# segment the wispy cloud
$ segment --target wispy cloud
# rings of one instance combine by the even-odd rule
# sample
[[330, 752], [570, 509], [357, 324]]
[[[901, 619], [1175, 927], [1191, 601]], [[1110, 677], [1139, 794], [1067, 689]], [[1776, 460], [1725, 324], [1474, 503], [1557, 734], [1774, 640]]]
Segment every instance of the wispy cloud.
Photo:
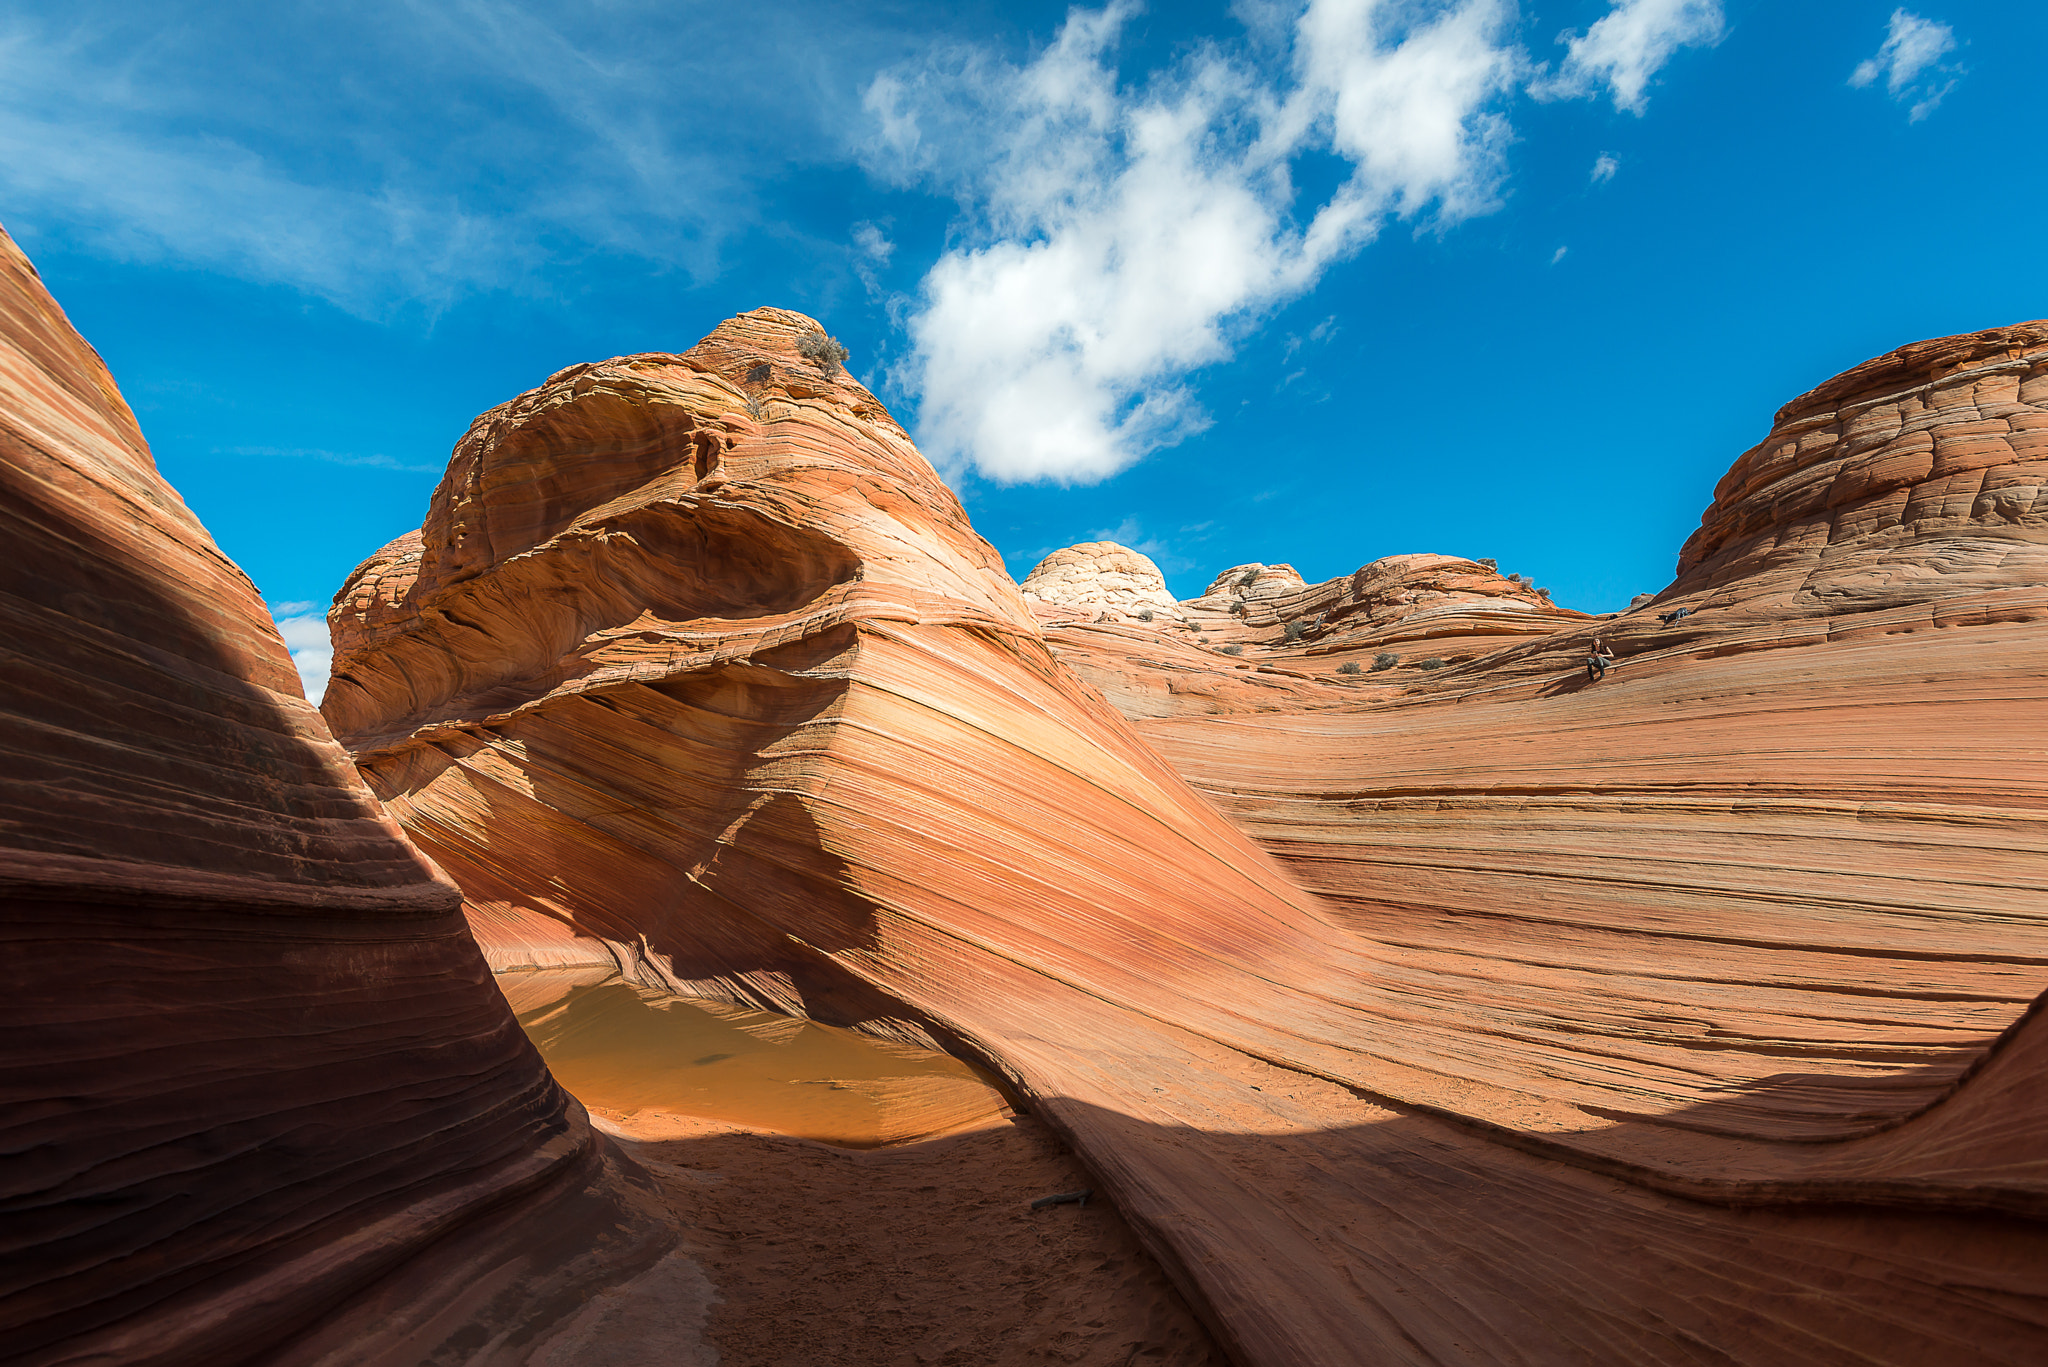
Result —
[[883, 226], [870, 221], [862, 221], [854, 224], [850, 233], [855, 250], [855, 271], [870, 295], [882, 293], [880, 271], [887, 267], [894, 254], [895, 245], [888, 237]]
[[1716, 44], [1724, 34], [1724, 19], [1719, 0], [1617, 0], [1612, 9], [1581, 35], [1569, 30], [1558, 37], [1568, 51], [1555, 77], [1534, 87], [1538, 95], [1578, 97], [1609, 89], [1617, 109], [1641, 115], [1646, 107], [1648, 82], [1683, 47]]
[[1596, 160], [1590, 172], [1590, 182], [1596, 185], [1604, 183], [1614, 178], [1619, 169], [1619, 161], [1610, 154], [1602, 153]]
[[380, 453], [360, 454], [313, 448], [247, 445], [213, 448], [213, 455], [294, 459], [311, 459], [333, 464], [413, 473], [440, 474], [446, 467], [441, 464], [409, 464]]
[[1909, 103], [1909, 122], [1918, 122], [1934, 110], [1961, 78], [1956, 68], [1938, 63], [1958, 45], [1951, 27], [1898, 8], [1889, 19], [1887, 37], [1876, 54], [1858, 65], [1849, 77], [1850, 86], [1864, 89], [1883, 76], [1888, 94], [1895, 102]]
[[1566, 256], [1569, 250], [1568, 246], [1558, 246], [1550, 260], [1550, 264], [1554, 266], [1560, 263]]
[[325, 616], [315, 611], [317, 604], [293, 601], [270, 604], [275, 624], [287, 647], [300, 676], [307, 698], [316, 705], [321, 701], [330, 676], [333, 654], [330, 634]]
[[[1073, 9], [1052, 44], [1019, 65], [976, 46], [947, 45], [879, 74], [864, 93], [870, 131], [864, 162], [878, 178], [953, 194], [965, 210], [956, 242], [927, 274], [908, 325], [912, 349], [893, 380], [920, 400], [918, 435], [928, 455], [951, 476], [971, 468], [995, 482], [1095, 483], [1209, 425], [1190, 377], [1224, 358], [1258, 317], [1301, 293], [1397, 220], [1436, 232], [1499, 207], [1506, 178], [1512, 97], [1534, 79], [1548, 98], [1612, 88], [1622, 106], [1641, 111], [1644, 85], [1678, 47], [1719, 38], [1720, 6], [1700, 0], [1624, 0], [1571, 45], [1562, 76], [1544, 74], [1516, 42], [1510, 0], [1311, 0], [1294, 12], [1252, 5], [1246, 42], [1202, 44], [1175, 65], [1130, 82], [1119, 75], [1116, 47], [1139, 5], [1115, 0], [1101, 9]], [[1335, 155], [1349, 172], [1320, 203], [1298, 201], [1294, 168], [1308, 153]]]
[[[146, 8], [114, 0], [83, 0], [0, 20], [0, 186], [12, 227], [40, 230], [115, 259], [173, 263], [306, 292], [367, 318], [441, 308], [476, 290], [546, 291], [547, 267], [614, 252], [703, 276], [717, 271], [724, 245], [746, 233], [801, 234], [762, 222], [760, 184], [797, 164], [841, 160], [842, 109], [860, 79], [903, 49], [851, 4], [824, 3], [804, 15], [768, 8], [739, 23], [704, 7], [625, 7], [598, 0], [460, 0], [443, 6], [376, 0], [343, 9], [166, 1]], [[717, 136], [704, 137], [705, 111], [716, 111]]]
[[[1088, 539], [1115, 542], [1152, 559], [1165, 574], [1181, 573], [1193, 568], [1196, 562], [1183, 553], [1176, 542], [1147, 533], [1141, 521], [1135, 517], [1127, 517], [1115, 527], [1096, 529], [1088, 534]], [[1205, 539], [1198, 534], [1204, 527], [1182, 529], [1183, 534], [1193, 533], [1197, 541]]]

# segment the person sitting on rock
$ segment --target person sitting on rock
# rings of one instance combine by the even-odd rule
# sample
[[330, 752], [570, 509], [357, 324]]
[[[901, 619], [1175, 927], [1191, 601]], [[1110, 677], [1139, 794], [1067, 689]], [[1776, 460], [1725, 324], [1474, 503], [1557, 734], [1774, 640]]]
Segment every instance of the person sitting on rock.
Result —
[[1610, 648], [1596, 637], [1592, 642], [1586, 661], [1587, 678], [1589, 682], [1603, 679], [1608, 666], [1614, 662], [1614, 656]]

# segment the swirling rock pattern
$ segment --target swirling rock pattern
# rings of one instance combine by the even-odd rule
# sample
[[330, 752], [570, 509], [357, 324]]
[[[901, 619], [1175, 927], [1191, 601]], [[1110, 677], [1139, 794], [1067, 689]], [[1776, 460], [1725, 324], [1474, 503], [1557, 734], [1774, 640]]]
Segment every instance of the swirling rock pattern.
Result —
[[[458, 889], [419, 855], [379, 807], [310, 705], [257, 593], [158, 474], [141, 432], [100, 359], [72, 328], [13, 242], [0, 233], [0, 679], [0, 986], [3, 1249], [0, 1269], [0, 1354], [10, 1361], [220, 1364], [272, 1356], [308, 1334], [338, 1336], [347, 1362], [416, 1361], [463, 1328], [483, 1342], [536, 1319], [530, 1309], [469, 1303], [448, 1273], [503, 1266], [503, 1249], [477, 1231], [514, 1213], [546, 1213], [564, 1242], [613, 1240], [615, 1273], [658, 1252], [659, 1232], [620, 1205], [580, 1109], [558, 1091], [497, 993], [460, 916]], [[577, 1284], [540, 1249], [525, 1249], [526, 1290]], [[370, 1318], [349, 1318], [390, 1277], [408, 1286], [403, 1302]]]
[[[2043, 793], [2010, 759], [2042, 748], [2040, 586], [2017, 574], [1790, 624], [1770, 589], [1665, 625], [1648, 611], [1594, 624], [1477, 562], [1412, 556], [1318, 587], [1271, 566], [1182, 606], [1199, 631], [1029, 606], [903, 433], [852, 379], [803, 360], [804, 317], [767, 309], [728, 322], [692, 352], [581, 366], [481, 418], [459, 449], [422, 530], [369, 562], [337, 599], [329, 717], [388, 808], [464, 888], [472, 921], [494, 964], [611, 963], [643, 981], [941, 1043], [999, 1068], [1076, 1147], [1230, 1350], [1244, 1363], [2034, 1362], [2048, 1351], [2048, 1033], [2023, 1009], [2042, 986]], [[1178, 651], [1222, 676], [1275, 680], [1128, 718], [1062, 661], [1125, 653], [1134, 679]], [[1311, 608], [1364, 653], [1399, 637], [1445, 651], [1445, 668], [1357, 680], [1224, 656], [1197, 635], [1306, 659], [1327, 642], [1286, 628]], [[1764, 524], [1738, 518], [1657, 606], [1748, 581]], [[1616, 675], [1588, 689], [1577, 663], [1596, 624], [1621, 644]], [[2018, 546], [2034, 535], [1978, 476], [1997, 535]]]
[[1177, 606], [1157, 565], [1142, 553], [1113, 542], [1099, 541], [1063, 548], [1044, 558], [1019, 586], [1027, 601], [1084, 612], [1134, 618], [1143, 613], [1152, 614], [1144, 620], [1178, 616]]

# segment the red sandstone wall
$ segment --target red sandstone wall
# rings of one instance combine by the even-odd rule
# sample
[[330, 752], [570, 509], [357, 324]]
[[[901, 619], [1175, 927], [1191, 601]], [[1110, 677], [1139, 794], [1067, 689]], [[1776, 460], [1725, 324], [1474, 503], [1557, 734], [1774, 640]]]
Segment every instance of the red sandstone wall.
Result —
[[[430, 1302], [458, 1297], [412, 1255], [457, 1247], [485, 1213], [546, 1201], [564, 1223], [633, 1221], [612, 1201], [584, 1201], [584, 1184], [608, 1182], [580, 1109], [558, 1091], [497, 993], [459, 913], [459, 894], [383, 813], [310, 705], [257, 593], [165, 482], [103, 363], [69, 325], [21, 252], [0, 233], [0, 710], [0, 1150], [0, 1356], [10, 1361], [225, 1364], [273, 1354], [399, 1269], [416, 1294], [350, 1333], [346, 1360], [367, 1363]], [[409, 1364], [438, 1341], [431, 1335], [395, 1350]]]

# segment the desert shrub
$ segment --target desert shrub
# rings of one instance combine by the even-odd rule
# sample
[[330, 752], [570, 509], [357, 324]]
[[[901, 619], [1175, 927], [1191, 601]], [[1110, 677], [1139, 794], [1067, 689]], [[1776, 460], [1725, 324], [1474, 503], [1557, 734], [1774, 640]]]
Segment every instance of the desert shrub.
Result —
[[747, 383], [754, 384], [761, 384], [768, 383], [772, 377], [772, 367], [766, 362], [753, 365], [746, 373], [745, 378]]
[[797, 343], [797, 349], [800, 355], [816, 364], [828, 376], [835, 373], [850, 354], [847, 348], [821, 331], [813, 331], [802, 334]]
[[1357, 674], [1361, 672], [1359, 664], [1355, 661], [1348, 661], [1338, 666], [1338, 672], [1341, 674]]
[[1249, 587], [1259, 579], [1262, 573], [1260, 568], [1254, 567], [1241, 576], [1237, 582], [1239, 587]]
[[1476, 562], [1485, 569], [1491, 571], [1497, 571], [1497, 561], [1493, 558], [1481, 558]]
[[1519, 573], [1510, 573], [1505, 577], [1511, 582], [1519, 583], [1523, 582], [1523, 576]]
[[1150, 622], [1154, 620], [1155, 615], [1153, 611], [1149, 609], [1139, 611], [1136, 615], [1137, 620], [1145, 622]]
[[1232, 644], [1222, 648], [1222, 653], [1233, 656], [1242, 655], [1244, 647], [1240, 644]]
[[1432, 670], [1446, 667], [1447, 661], [1439, 657], [1430, 657], [1418, 663], [1418, 668], [1425, 670]]
[[1399, 656], [1392, 652], [1382, 652], [1376, 654], [1372, 663], [1373, 672], [1383, 671], [1395, 667], [1399, 662]]
[[1548, 598], [1551, 596], [1551, 591], [1545, 587], [1539, 587], [1534, 590], [1540, 597]]
[[758, 421], [765, 419], [765, 409], [758, 397], [750, 395], [745, 398], [745, 408], [750, 417]]
[[1283, 642], [1290, 644], [1299, 642], [1307, 629], [1308, 624], [1302, 621], [1289, 621], [1283, 626]]

